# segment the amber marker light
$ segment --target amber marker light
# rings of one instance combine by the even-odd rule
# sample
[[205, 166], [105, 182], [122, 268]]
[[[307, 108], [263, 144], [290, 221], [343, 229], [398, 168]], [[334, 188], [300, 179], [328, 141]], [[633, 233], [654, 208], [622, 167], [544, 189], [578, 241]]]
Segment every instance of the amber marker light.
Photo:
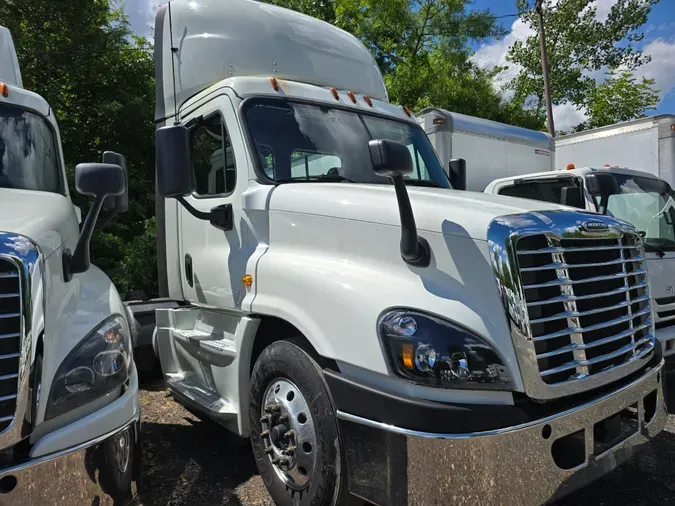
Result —
[[369, 106], [372, 107], [373, 107], [373, 103], [371, 99], [367, 94], [366, 96], [365, 94], [364, 99]]
[[355, 95], [352, 91], [348, 91], [347, 95], [348, 95], [352, 102], [355, 104], [357, 103], [357, 100]]
[[9, 93], [9, 89], [8, 85], [4, 83], [0, 83], [0, 93], [4, 98], [8, 97]]
[[253, 282], [253, 278], [252, 275], [248, 274], [247, 274], [242, 277], [242, 282], [247, 288], [247, 290], [250, 290], [251, 287]]
[[279, 84], [277, 79], [273, 77], [271, 77], [270, 80], [270, 82], [272, 86], [275, 91], [279, 91]]
[[414, 363], [413, 359], [414, 351], [414, 347], [412, 343], [407, 343], [402, 345], [402, 354], [403, 364], [406, 368], [410, 369], [414, 369]]

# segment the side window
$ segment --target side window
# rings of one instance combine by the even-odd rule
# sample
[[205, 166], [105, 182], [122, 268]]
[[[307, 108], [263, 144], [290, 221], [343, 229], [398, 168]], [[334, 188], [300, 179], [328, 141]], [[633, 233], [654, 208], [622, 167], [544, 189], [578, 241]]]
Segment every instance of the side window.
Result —
[[341, 159], [337, 156], [330, 154], [319, 153], [299, 150], [295, 150], [291, 155], [291, 176], [297, 178], [327, 175], [339, 175], [339, 171], [342, 167]]
[[431, 179], [427, 168], [422, 157], [414, 145], [411, 143], [407, 145], [413, 164], [413, 171], [408, 177], [412, 179], [423, 180], [427, 180]]
[[192, 141], [191, 145], [196, 193], [201, 196], [228, 195], [234, 190], [236, 181], [236, 169], [234, 155], [230, 140], [220, 115], [216, 114], [207, 118], [195, 128], [192, 134]]

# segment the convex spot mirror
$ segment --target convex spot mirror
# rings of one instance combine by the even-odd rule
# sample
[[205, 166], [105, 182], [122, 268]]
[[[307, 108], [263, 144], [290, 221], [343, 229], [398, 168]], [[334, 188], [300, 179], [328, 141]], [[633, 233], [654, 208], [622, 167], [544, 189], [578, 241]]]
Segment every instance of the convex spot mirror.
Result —
[[157, 189], [160, 196], [167, 198], [183, 197], [192, 194], [194, 187], [193, 178], [191, 172], [191, 164], [189, 131], [184, 125], [170, 125], [158, 129], [155, 134], [157, 174]]
[[378, 139], [369, 141], [369, 148], [374, 172], [380, 176], [391, 178], [408, 175], [413, 172], [413, 164], [410, 152], [406, 146], [398, 142], [385, 139]]
[[117, 164], [101, 163], [81, 163], [76, 166], [75, 171], [75, 185], [78, 192], [83, 195], [95, 197], [120, 196], [126, 192], [126, 174], [123, 168]]

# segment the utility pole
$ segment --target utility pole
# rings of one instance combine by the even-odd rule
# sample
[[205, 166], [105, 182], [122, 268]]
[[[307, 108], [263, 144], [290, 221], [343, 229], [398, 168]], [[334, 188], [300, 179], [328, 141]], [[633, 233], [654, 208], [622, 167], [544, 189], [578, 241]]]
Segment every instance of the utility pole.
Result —
[[548, 131], [551, 136], [555, 136], [555, 132], [552, 108], [551, 96], [549, 78], [549, 70], [545, 34], [544, 22], [542, 8], [543, 0], [536, 0], [536, 4], [535, 9], [538, 17], [539, 33], [541, 48], [541, 58], [544, 86]]

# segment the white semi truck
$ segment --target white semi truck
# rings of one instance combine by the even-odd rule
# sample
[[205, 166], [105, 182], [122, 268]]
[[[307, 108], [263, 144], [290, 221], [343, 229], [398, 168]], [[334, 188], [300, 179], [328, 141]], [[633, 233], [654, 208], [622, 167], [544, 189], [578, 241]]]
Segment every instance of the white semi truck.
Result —
[[543, 202], [454, 190], [424, 131], [406, 109], [389, 103], [382, 77], [372, 56], [356, 38], [330, 25], [289, 10], [249, 0], [217, 2], [175, 0], [158, 10], [155, 32], [158, 261], [161, 292], [183, 306], [158, 310], [155, 345], [169, 389], [180, 402], [250, 440], [260, 474], [276, 504], [342, 505], [350, 494], [381, 505], [466, 503], [539, 504], [582, 487], [622, 463], [660, 432], [667, 418], [662, 387], [663, 359], [656, 348], [642, 238], [628, 222]]
[[93, 197], [92, 206], [80, 229], [79, 211], [70, 201], [57, 123], [49, 105], [41, 96], [24, 89], [11, 35], [7, 29], [0, 26], [0, 505], [112, 504], [123, 505], [131, 501], [137, 486], [140, 458], [138, 381], [131, 350], [130, 334], [124, 306], [110, 279], [89, 261], [89, 242], [96, 224], [124, 209], [126, 182], [122, 156], [108, 152], [103, 157], [108, 163], [79, 164], [75, 170], [77, 191]]
[[665, 180], [670, 186], [675, 186], [675, 114], [664, 114], [630, 121], [555, 138], [556, 155], [556, 168], [561, 169], [572, 163], [577, 167], [595, 167], [614, 166], [627, 167], [647, 173]]

